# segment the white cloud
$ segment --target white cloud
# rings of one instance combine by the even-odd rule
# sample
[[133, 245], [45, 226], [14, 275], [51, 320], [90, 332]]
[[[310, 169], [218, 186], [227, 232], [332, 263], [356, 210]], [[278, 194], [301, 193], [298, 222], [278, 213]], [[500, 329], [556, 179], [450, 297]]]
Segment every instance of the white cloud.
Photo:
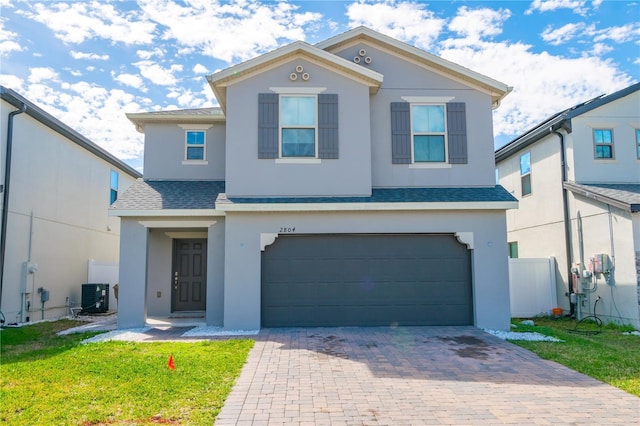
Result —
[[180, 64], [173, 64], [168, 68], [163, 68], [158, 64], [152, 61], [140, 61], [132, 64], [138, 67], [142, 76], [154, 84], [162, 86], [175, 86], [179, 80], [175, 76], [176, 72], [181, 72], [184, 67]]
[[[4, 19], [0, 17], [0, 55], [7, 55], [11, 52], [16, 51], [22, 51], [23, 49], [17, 41], [18, 34], [14, 32], [6, 30], [4, 27]], [[3, 4], [2, 7], [6, 7]]]
[[24, 80], [14, 75], [6, 74], [0, 74], [0, 85], [19, 91], [24, 83]]
[[208, 74], [209, 72], [209, 71], [204, 65], [197, 63], [199, 64], [194, 65], [192, 69], [193, 73], [196, 74]]
[[398, 2], [389, 0], [382, 3], [373, 3], [359, 2], [348, 5], [346, 15], [349, 19], [349, 26], [353, 27], [363, 25], [392, 37], [424, 49], [430, 49], [445, 25], [446, 20], [435, 17], [434, 13], [426, 9], [427, 5], [421, 3], [407, 2]]
[[153, 58], [154, 56], [158, 58], [164, 58], [165, 54], [165, 51], [159, 48], [156, 48], [152, 50], [138, 50], [137, 49], [136, 54], [140, 59], [147, 60]]
[[[536, 10], [542, 13], [555, 11], [559, 9], [570, 9], [575, 13], [581, 15], [585, 15], [587, 11], [586, 6], [587, 0], [534, 0], [527, 11], [525, 11], [525, 14], [531, 14]], [[593, 6], [597, 8], [602, 1], [596, 1]]]
[[495, 36], [501, 34], [503, 30], [502, 25], [506, 21], [511, 17], [511, 12], [507, 9], [501, 9], [495, 10], [487, 8], [471, 9], [463, 6], [458, 9], [457, 14], [451, 21], [448, 26], [449, 29], [468, 39], [479, 40], [482, 38]]
[[49, 80], [57, 81], [58, 77], [58, 73], [54, 69], [46, 67], [35, 67], [30, 69], [30, 73], [28, 79], [29, 82], [34, 84]]
[[105, 61], [110, 59], [108, 58], [110, 58], [108, 54], [100, 55], [93, 53], [87, 53], [75, 51], [70, 51], [70, 55], [75, 59], [101, 60]]
[[577, 37], [580, 37], [585, 31], [593, 32], [594, 26], [587, 27], [587, 25], [583, 23], [570, 23], [554, 29], [554, 28], [548, 25], [541, 34], [542, 39], [552, 45], [558, 45], [566, 43]]
[[616, 27], [611, 27], [600, 30], [594, 33], [594, 41], [599, 42], [599, 41], [610, 40], [617, 43], [621, 43], [633, 41], [640, 44], [640, 23], [634, 23]]
[[98, 1], [91, 2], [53, 3], [36, 3], [32, 5], [29, 11], [18, 12], [37, 22], [44, 24], [54, 32], [55, 36], [67, 43], [73, 43], [78, 44], [95, 37], [122, 43], [128, 45], [145, 44], [151, 43], [154, 37], [155, 24], [143, 19], [139, 19], [139, 13], [131, 11], [119, 11], [111, 4]]
[[321, 14], [307, 12], [301, 13], [297, 12], [298, 6], [286, 2], [268, 3], [260, 3], [252, 1], [238, 1], [230, 2], [193, 0], [187, 4], [170, 0], [140, 0], [139, 5], [148, 19], [162, 26], [162, 39], [171, 42], [175, 42], [181, 51], [194, 49], [204, 55], [214, 57], [228, 62], [248, 59], [259, 53], [279, 47], [281, 41], [290, 40], [305, 40], [305, 27], [321, 19]]
[[133, 74], [122, 73], [118, 75], [112, 72], [112, 77], [113, 75], [114, 80], [126, 86], [132, 87], [143, 91], [147, 91], [144, 87], [144, 83], [141, 77], [137, 75]]

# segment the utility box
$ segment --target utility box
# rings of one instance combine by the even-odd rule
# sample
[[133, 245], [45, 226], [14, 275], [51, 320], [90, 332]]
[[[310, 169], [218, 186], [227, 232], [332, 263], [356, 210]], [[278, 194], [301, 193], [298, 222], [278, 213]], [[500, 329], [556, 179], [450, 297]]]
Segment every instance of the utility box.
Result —
[[81, 305], [82, 309], [81, 313], [107, 313], [109, 306], [109, 284], [101, 283], [88, 283], [86, 284], [82, 284]]

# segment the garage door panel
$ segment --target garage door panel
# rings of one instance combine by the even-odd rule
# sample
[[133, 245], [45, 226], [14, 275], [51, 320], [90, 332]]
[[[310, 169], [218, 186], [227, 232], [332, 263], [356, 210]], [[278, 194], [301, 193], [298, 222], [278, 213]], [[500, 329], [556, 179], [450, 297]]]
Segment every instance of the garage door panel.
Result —
[[262, 327], [305, 326], [388, 325], [456, 325], [473, 324], [472, 297], [469, 251], [451, 235], [315, 235], [311, 236], [282, 236], [263, 253], [262, 286]]

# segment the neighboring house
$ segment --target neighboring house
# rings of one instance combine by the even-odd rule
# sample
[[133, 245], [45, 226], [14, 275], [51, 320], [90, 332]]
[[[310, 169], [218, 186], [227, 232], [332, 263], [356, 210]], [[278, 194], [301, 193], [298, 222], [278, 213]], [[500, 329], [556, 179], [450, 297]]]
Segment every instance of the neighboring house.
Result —
[[509, 256], [526, 258], [554, 256], [558, 260], [557, 298], [564, 310], [579, 317], [596, 314], [603, 319], [640, 326], [640, 82], [610, 95], [598, 97], [556, 114], [498, 150], [495, 155], [499, 183], [520, 200], [519, 209], [507, 212]]
[[111, 214], [122, 217], [119, 328], [143, 326], [148, 317], [203, 315], [207, 324], [232, 329], [293, 326], [399, 325], [469, 325], [506, 330], [510, 321], [505, 210], [518, 207], [515, 198], [494, 183], [492, 111], [510, 90], [506, 85], [373, 31], [360, 27], [315, 45], [298, 41], [207, 77], [221, 108], [127, 114], [145, 136], [144, 178], [132, 186], [113, 206]]
[[108, 216], [108, 206], [140, 176], [138, 172], [12, 90], [0, 86], [0, 127], [2, 131], [0, 150], [0, 167], [2, 215], [0, 262], [0, 308], [8, 324], [55, 318], [68, 315], [70, 306], [79, 306], [81, 301], [82, 284], [87, 282], [89, 260], [117, 262], [119, 255], [119, 241], [120, 219]]

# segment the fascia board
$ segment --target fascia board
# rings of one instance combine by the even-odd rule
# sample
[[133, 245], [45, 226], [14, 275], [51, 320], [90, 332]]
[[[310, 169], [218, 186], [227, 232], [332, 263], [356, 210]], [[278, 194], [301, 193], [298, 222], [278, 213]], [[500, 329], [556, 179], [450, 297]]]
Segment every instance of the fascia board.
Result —
[[126, 113], [125, 115], [135, 126], [137, 131], [144, 134], [145, 125], [152, 123], [222, 123], [226, 122], [226, 117], [224, 114], [220, 115], [209, 115], [177, 114], [165, 115], [149, 113]]
[[108, 209], [108, 216], [115, 217], [201, 217], [224, 216], [224, 212], [218, 209], [173, 209], [151, 210], [123, 209]]
[[452, 74], [468, 84], [478, 86], [491, 93], [494, 103], [499, 103], [513, 88], [494, 79], [439, 57], [423, 50], [371, 30], [361, 27], [316, 44], [318, 48], [331, 52], [335, 49], [344, 48], [362, 41], [368, 41], [382, 47], [387, 47], [394, 55], [407, 56], [416, 59], [422, 64], [439, 71], [444, 75], [451, 77]]
[[217, 209], [226, 212], [257, 212], [261, 211], [284, 212], [315, 212], [338, 211], [421, 211], [464, 210], [501, 210], [514, 209], [518, 208], [518, 201], [502, 201], [500, 202], [418, 202], [374, 203], [244, 203], [240, 204], [228, 203], [221, 203], [217, 205]]

